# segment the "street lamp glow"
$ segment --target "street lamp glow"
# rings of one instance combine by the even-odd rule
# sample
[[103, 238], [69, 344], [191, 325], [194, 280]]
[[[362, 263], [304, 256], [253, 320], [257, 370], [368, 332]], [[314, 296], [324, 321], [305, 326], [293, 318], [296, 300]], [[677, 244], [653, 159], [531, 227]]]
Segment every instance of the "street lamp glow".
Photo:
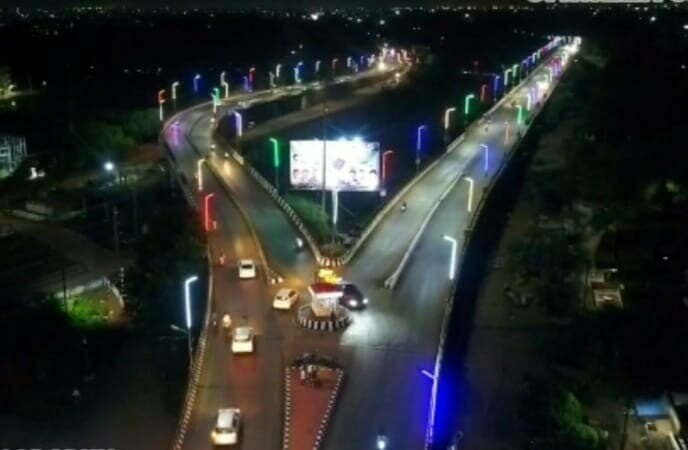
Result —
[[272, 143], [273, 153], [273, 157], [274, 179], [274, 186], [279, 190], [278, 168], [279, 170], [280, 162], [279, 147], [279, 143], [277, 139], [272, 137], [268, 139]]
[[249, 69], [248, 76], [251, 87], [251, 90], [253, 90], [255, 75], [255, 71], [256, 71], [255, 67], [252, 67]]
[[199, 89], [199, 81], [201, 77], [201, 75], [200, 74], [196, 74], [193, 79], [193, 82], [194, 92], [197, 93]]
[[470, 177], [464, 177], [464, 181], [465, 179], [469, 184], [469, 191], [467, 205], [467, 212], [472, 212], [473, 199], [474, 185], [474, 180]]
[[275, 74], [276, 78], [279, 79], [281, 75], [282, 64], [278, 64], [276, 65]]
[[347, 57], [346, 63], [346, 67], [349, 68], [351, 67], [352, 61], [352, 57]]
[[220, 76], [221, 86], [223, 86], [225, 99], [229, 98], [229, 84], [226, 80], [226, 73], [227, 72], [223, 71]]
[[444, 127], [446, 132], [447, 130], [448, 132], [450, 123], [449, 124], [450, 119], [450, 115], [451, 113], [456, 111], [456, 107], [450, 107], [445, 110], [444, 119]]
[[469, 114], [470, 106], [470, 101], [475, 98], [475, 95], [473, 94], [469, 94], [465, 96], [464, 107], [464, 114], [467, 116]]
[[213, 114], [217, 113], [217, 107], [221, 104], [219, 88], [216, 87], [212, 89], [211, 95], [213, 110]]
[[235, 110], [236, 111], [232, 111], [233, 114], [235, 118], [236, 133], [237, 137], [241, 137], [243, 133], [243, 119], [241, 114]]
[[172, 100], [177, 100], [177, 87], [179, 86], [179, 82], [177, 81], [176, 81], [172, 83], [171, 88], [172, 96]]
[[[453, 280], [455, 275], [457, 255], [457, 249], [458, 243], [456, 239], [447, 235], [443, 235], [443, 239], [451, 243], [451, 252], [449, 268], [449, 273], [448, 275], [450, 280]], [[429, 378], [434, 379], [434, 376]], [[426, 376], [430, 375], [428, 373]]]
[[493, 101], [496, 101], [498, 89], [498, 84], [500, 77], [499, 75], [495, 75], [493, 83]]
[[8, 95], [12, 93], [16, 86], [15, 84], [9, 84], [9, 86], [7, 88], [7, 93]]
[[423, 131], [427, 130], [427, 126], [425, 125], [420, 125], [422, 126], [418, 126], [417, 131], [416, 154], [416, 170], [418, 171], [420, 163], [420, 154], [422, 147], [422, 137]]
[[489, 147], [485, 144], [480, 144], [480, 148], [484, 149], [484, 173], [487, 175], [489, 171]]
[[164, 119], [164, 114], [163, 105], [165, 102], [165, 96], [166, 90], [162, 89], [158, 91], [158, 96], [157, 96], [159, 108], [159, 120], [162, 122]]
[[211, 218], [210, 203], [211, 199], [213, 199], [215, 195], [214, 193], [207, 193], [204, 198], [204, 227], [206, 232], [210, 231], [214, 228], [211, 223]]
[[108, 161], [104, 163], [104, 170], [108, 172], [113, 172], [115, 168], [114, 162]]
[[488, 85], [487, 84], [483, 84], [481, 87], [480, 94], [480, 101], [483, 102], [485, 101], [486, 94]]
[[511, 69], [506, 69], [504, 73], [504, 85], [505, 87], [508, 86], [509, 82], [509, 74], [511, 73]]
[[192, 327], [191, 300], [190, 285], [198, 280], [198, 276], [193, 275], [187, 278], [184, 283], [185, 308], [186, 324], [188, 332]]
[[523, 106], [519, 104], [517, 107], [518, 112], [517, 113], [517, 123], [518, 125], [522, 125], [524, 116], [523, 111], [524, 110]]
[[321, 65], [321, 60], [317, 60], [315, 63], [315, 73], [318, 74], [319, 74]]
[[198, 187], [198, 191], [201, 192], [203, 191], [203, 177], [202, 164], [207, 160], [204, 158], [200, 158], [197, 162], [197, 175]]
[[512, 72], [514, 79], [518, 76], [519, 66], [518, 64], [514, 64], [512, 67]]
[[529, 91], [526, 95], [526, 110], [529, 111], [531, 110], [532, 102], [532, 97], [530, 92]]

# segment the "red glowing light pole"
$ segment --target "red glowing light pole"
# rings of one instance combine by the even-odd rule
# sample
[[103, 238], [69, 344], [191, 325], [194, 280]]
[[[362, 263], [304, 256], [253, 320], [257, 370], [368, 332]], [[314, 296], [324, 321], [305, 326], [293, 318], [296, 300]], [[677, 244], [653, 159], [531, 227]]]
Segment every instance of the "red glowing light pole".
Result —
[[206, 232], [214, 231], [217, 227], [217, 222], [214, 220], [211, 221], [211, 214], [210, 207], [211, 205], [210, 200], [216, 195], [213, 193], [207, 193], [204, 198], [204, 227]]

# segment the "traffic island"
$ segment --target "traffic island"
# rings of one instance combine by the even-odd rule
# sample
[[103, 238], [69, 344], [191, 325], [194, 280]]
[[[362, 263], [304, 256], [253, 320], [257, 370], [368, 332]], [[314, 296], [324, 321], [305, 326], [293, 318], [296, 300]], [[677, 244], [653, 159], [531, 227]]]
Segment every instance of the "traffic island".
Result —
[[315, 313], [311, 305], [304, 305], [299, 308], [297, 312], [297, 323], [301, 326], [305, 328], [317, 331], [335, 331], [346, 327], [352, 320], [349, 311], [343, 306], [337, 305], [333, 308], [330, 314], [326, 315], [319, 315]]
[[285, 388], [283, 450], [317, 450], [322, 447], [327, 429], [341, 388], [344, 375], [343, 370], [326, 361], [312, 355], [308, 355], [285, 369]]

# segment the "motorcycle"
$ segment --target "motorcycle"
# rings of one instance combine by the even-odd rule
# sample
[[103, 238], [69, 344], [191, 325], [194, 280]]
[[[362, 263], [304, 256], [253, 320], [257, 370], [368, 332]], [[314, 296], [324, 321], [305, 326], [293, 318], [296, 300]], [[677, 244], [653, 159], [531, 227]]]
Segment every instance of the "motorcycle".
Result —
[[402, 212], [405, 212], [407, 208], [407, 206], [406, 202], [402, 202], [401, 209]]
[[303, 240], [300, 238], [296, 238], [296, 248], [297, 250], [301, 250], [303, 248], [304, 244]]

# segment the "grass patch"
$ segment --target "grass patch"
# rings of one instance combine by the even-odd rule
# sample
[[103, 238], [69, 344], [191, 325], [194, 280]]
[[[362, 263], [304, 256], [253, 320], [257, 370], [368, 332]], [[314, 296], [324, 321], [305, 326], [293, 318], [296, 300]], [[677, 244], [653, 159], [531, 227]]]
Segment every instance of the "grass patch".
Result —
[[329, 217], [326, 213], [322, 211], [320, 204], [312, 199], [294, 194], [286, 194], [284, 197], [313, 235], [319, 245], [321, 245], [331, 240], [332, 230]]
[[66, 313], [71, 323], [76, 327], [82, 329], [92, 329], [104, 327], [108, 325], [110, 318], [111, 309], [107, 302], [98, 297], [85, 295], [81, 295], [68, 298], [68, 308]]

